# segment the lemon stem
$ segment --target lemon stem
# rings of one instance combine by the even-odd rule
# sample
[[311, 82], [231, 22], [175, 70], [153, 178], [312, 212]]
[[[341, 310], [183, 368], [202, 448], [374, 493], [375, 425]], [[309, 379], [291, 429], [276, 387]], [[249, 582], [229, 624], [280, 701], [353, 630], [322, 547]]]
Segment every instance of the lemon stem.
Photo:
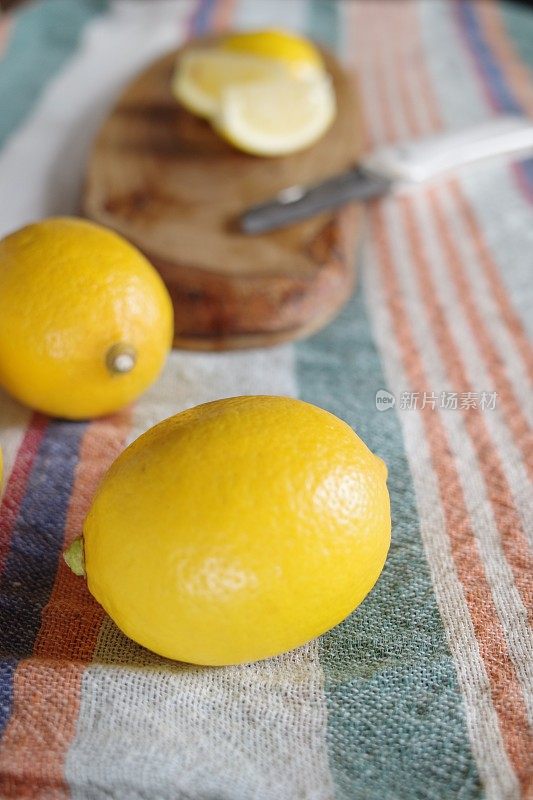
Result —
[[122, 374], [126, 374], [132, 371], [135, 366], [137, 359], [137, 352], [131, 345], [120, 343], [112, 346], [108, 351], [106, 355], [106, 366], [110, 373], [114, 375]]
[[84, 554], [83, 537], [81, 536], [73, 541], [64, 553], [63, 557], [66, 563], [75, 575], [80, 576], [86, 576], [85, 567]]

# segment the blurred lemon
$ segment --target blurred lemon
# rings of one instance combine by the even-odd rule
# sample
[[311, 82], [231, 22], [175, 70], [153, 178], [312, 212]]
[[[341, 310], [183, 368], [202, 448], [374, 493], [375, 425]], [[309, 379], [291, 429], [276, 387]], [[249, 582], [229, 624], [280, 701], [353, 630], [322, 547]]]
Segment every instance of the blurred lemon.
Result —
[[334, 91], [328, 76], [318, 75], [308, 80], [290, 80], [286, 78], [268, 81], [262, 84], [247, 84], [228, 87], [215, 126], [219, 133], [236, 147], [248, 153], [264, 156], [281, 156], [306, 148], [319, 139], [331, 124], [335, 116], [336, 103]]
[[172, 87], [175, 97], [193, 113], [208, 118], [219, 133], [238, 149], [261, 156], [280, 156], [308, 147], [322, 136], [331, 124], [336, 114], [335, 92], [319, 52], [313, 44], [304, 38], [279, 30], [266, 30], [234, 34], [222, 38], [209, 47], [190, 48], [179, 58], [173, 78]]
[[[84, 526], [85, 567], [90, 591], [128, 637], [161, 655], [188, 662], [210, 665], [232, 664], [262, 659], [301, 645], [342, 621], [363, 599], [379, 577], [389, 548], [391, 526], [386, 467], [344, 422], [318, 407], [290, 398], [260, 396], [226, 399], [202, 405], [167, 419], [140, 437], [121, 454], [102, 481]], [[81, 540], [75, 542], [64, 557], [77, 573], [81, 573]]]
[[296, 76], [305, 76], [314, 71], [323, 71], [324, 63], [320, 52], [308, 39], [280, 29], [268, 29], [264, 30], [241, 32], [227, 36], [222, 41], [222, 47], [233, 52], [253, 55], [263, 58], [279, 61]]
[[0, 241], [0, 384], [21, 402], [50, 415], [76, 419], [102, 415], [115, 411], [135, 399], [157, 378], [171, 345], [173, 318], [171, 300], [159, 275], [138, 250], [112, 231], [86, 221], [74, 218], [52, 218], [24, 227]]
[[241, 54], [237, 54], [213, 48], [203, 48], [186, 51], [181, 58], [173, 80], [173, 92], [177, 99], [194, 114], [210, 118], [218, 113], [222, 104], [224, 91], [230, 86], [267, 81], [276, 75], [282, 78], [285, 73], [282, 66], [267, 59]]

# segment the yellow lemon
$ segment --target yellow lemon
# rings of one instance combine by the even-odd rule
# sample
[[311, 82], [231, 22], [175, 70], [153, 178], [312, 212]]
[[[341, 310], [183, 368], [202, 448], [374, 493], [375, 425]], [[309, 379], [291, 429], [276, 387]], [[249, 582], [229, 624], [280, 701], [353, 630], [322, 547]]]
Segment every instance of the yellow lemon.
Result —
[[173, 77], [172, 88], [175, 97], [193, 113], [203, 117], [212, 118], [219, 112], [226, 89], [231, 86], [261, 83], [276, 78], [288, 77], [281, 65], [271, 60], [241, 53], [227, 52], [213, 47], [211, 48], [196, 48], [185, 52], [180, 58]]
[[286, 155], [308, 147], [322, 137], [335, 118], [336, 104], [335, 92], [328, 76], [319, 74], [307, 80], [272, 79], [259, 85], [251, 83], [229, 87], [225, 91], [219, 114], [213, 123], [217, 131], [237, 148], [252, 154], [271, 157]]
[[237, 148], [251, 154], [270, 157], [285, 155], [308, 147], [320, 138], [330, 126], [336, 115], [336, 95], [319, 51], [312, 43], [305, 39], [281, 30], [263, 30], [230, 35], [210, 46], [192, 47], [179, 57], [172, 81], [172, 89], [176, 98], [193, 113], [207, 118], [221, 135]]
[[114, 411], [134, 400], [157, 378], [170, 348], [173, 328], [172, 302], [159, 275], [139, 251], [114, 232], [78, 218], [52, 218], [24, 227], [0, 241], [0, 384], [21, 402], [50, 415], [76, 419], [103, 415]]
[[[196, 664], [225, 665], [262, 659], [297, 647], [334, 626], [356, 608], [376, 582], [388, 552], [391, 526], [386, 467], [344, 422], [324, 410], [304, 402], [282, 397], [258, 396], [226, 399], [202, 405], [174, 416], [148, 431], [121, 454], [102, 482], [84, 526], [85, 567], [89, 589], [123, 631], [135, 641], [164, 656]], [[79, 539], [65, 557], [73, 564], [81, 548]]]
[[297, 76], [305, 75], [312, 71], [323, 70], [324, 64], [321, 54], [318, 50], [308, 39], [281, 29], [264, 29], [266, 30], [247, 31], [229, 35], [222, 40], [222, 47], [233, 52], [243, 53], [280, 61]]
[[180, 56], [173, 78], [172, 86], [175, 97], [193, 113], [210, 118], [217, 114], [222, 102], [225, 89], [231, 86], [261, 82], [275, 78], [305, 78], [324, 72], [323, 60], [317, 48], [308, 40], [281, 30], [261, 30], [230, 35], [210, 46], [191, 47]]

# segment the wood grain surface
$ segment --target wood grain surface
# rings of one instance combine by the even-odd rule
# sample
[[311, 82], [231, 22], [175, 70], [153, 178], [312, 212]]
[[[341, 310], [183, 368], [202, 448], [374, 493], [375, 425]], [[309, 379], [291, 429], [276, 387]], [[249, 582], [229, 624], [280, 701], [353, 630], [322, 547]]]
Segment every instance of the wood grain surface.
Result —
[[318, 329], [333, 317], [354, 288], [354, 247], [361, 225], [361, 210], [354, 205], [269, 234], [248, 237], [238, 231], [237, 218], [246, 207], [270, 198], [283, 188], [298, 183], [313, 183], [356, 163], [361, 148], [360, 119], [352, 84], [332, 56], [325, 55], [337, 94], [338, 116], [322, 140], [303, 152], [280, 158], [261, 158], [241, 153], [222, 140], [206, 122], [190, 114], [175, 101], [170, 90], [171, 75], [180, 52], [167, 54], [138, 76], [124, 92], [97, 137], [89, 163], [83, 207], [87, 217], [116, 229], [140, 248], [161, 273], [173, 298], [176, 321], [175, 346], [205, 349], [224, 349], [265, 345], [302, 336]]

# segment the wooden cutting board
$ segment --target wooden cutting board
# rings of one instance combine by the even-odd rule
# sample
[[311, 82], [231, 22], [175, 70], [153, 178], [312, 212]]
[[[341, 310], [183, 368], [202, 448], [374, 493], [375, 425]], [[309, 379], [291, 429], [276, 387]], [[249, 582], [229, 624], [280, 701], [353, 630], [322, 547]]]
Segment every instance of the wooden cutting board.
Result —
[[83, 202], [85, 215], [118, 231], [141, 249], [160, 272], [171, 293], [175, 310], [175, 346], [199, 349], [227, 349], [262, 346], [307, 335], [326, 324], [348, 298], [354, 286], [354, 252], [361, 225], [361, 209], [354, 205], [266, 235], [246, 236], [240, 233], [235, 221], [246, 207], [271, 198], [284, 187], [321, 180], [356, 163], [361, 147], [361, 125], [352, 83], [332, 56], [324, 55], [337, 93], [338, 115], [332, 127], [320, 141], [305, 151], [285, 157], [264, 159], [240, 153], [217, 136], [206, 122], [190, 114], [175, 101], [170, 90], [171, 74], [180, 51], [162, 57], [134, 80], [124, 92], [99, 133], [90, 158]]

